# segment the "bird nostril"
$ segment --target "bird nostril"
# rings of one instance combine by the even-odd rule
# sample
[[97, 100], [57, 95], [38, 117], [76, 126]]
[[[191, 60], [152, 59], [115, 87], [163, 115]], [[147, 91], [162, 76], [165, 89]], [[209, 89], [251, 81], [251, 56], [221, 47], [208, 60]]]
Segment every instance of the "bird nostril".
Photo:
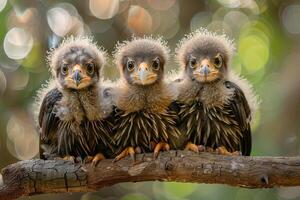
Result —
[[83, 70], [76, 69], [72, 70], [73, 73], [77, 72], [78, 73], [82, 73], [82, 71]]
[[208, 65], [205, 65], [200, 68], [200, 73], [206, 75], [210, 73], [210, 69]]

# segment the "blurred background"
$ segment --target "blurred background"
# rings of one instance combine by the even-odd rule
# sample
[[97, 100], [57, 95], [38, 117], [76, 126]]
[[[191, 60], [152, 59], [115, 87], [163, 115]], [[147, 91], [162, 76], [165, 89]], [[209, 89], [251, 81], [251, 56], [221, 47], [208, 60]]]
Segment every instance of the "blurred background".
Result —
[[[253, 124], [253, 155], [278, 156], [295, 156], [300, 154], [300, 21], [300, 0], [289, 1], [271, 0], [167, 0], [88, 0], [84, 1], [8, 0], [0, 0], [0, 168], [15, 162], [36, 157], [38, 153], [38, 134], [35, 128], [32, 112], [32, 105], [36, 92], [49, 77], [45, 56], [48, 49], [57, 46], [65, 36], [74, 35], [90, 34], [111, 53], [117, 41], [121, 41], [130, 38], [132, 34], [138, 35], [161, 35], [167, 40], [173, 52], [178, 40], [188, 33], [200, 27], [204, 27], [220, 33], [224, 32], [236, 42], [236, 53], [232, 65], [235, 71], [240, 73], [252, 83], [262, 102]], [[34, 199], [79, 199], [83, 200], [96, 199], [148, 200], [153, 199], [207, 199], [300, 199], [300, 187], [260, 190], [251, 190], [219, 185], [211, 185], [147, 182], [149, 183], [125, 183], [106, 188], [96, 193], [56, 195], [43, 195], [29, 198]], [[104, 77], [113, 80], [118, 78], [117, 68], [110, 61], [104, 70]], [[168, 70], [178, 70], [178, 66], [172, 60], [168, 66]]]

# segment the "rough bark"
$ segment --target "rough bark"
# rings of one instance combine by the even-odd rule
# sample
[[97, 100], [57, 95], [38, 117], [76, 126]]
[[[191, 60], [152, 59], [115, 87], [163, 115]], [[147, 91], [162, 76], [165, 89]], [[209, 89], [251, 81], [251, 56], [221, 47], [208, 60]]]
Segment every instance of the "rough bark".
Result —
[[42, 160], [38, 159], [34, 160], [22, 161], [8, 166], [2, 170], [3, 179], [3, 183], [0, 187], [0, 200], [15, 199], [21, 196], [34, 195], [36, 194], [47, 193], [82, 192], [91, 191], [95, 191], [103, 187], [123, 182], [158, 181], [172, 181], [198, 183], [214, 183], [253, 188], [270, 188], [276, 186], [300, 186], [300, 157], [252, 157], [230, 156], [224, 156], [207, 153], [196, 154], [191, 152], [181, 151], [162, 152], [157, 159], [152, 159], [153, 154], [142, 154], [137, 156], [137, 161], [134, 165], [131, 160], [127, 158], [115, 163], [108, 159], [100, 162], [96, 168], [89, 165], [74, 164], [71, 162], [60, 160]]

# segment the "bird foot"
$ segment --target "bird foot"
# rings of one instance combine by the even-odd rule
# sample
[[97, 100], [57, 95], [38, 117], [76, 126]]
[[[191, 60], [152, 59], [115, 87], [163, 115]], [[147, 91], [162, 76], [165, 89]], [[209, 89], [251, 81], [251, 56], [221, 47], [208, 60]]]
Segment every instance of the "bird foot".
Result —
[[139, 153], [137, 152], [141, 149], [137, 147], [135, 150], [134, 148], [130, 146], [130, 147], [125, 148], [122, 152], [115, 157], [114, 162], [118, 161], [124, 158], [129, 155], [130, 155], [130, 156], [134, 163], [135, 161], [135, 153]]
[[220, 146], [222, 147], [218, 147], [216, 150], [216, 154], [217, 153], [221, 155], [224, 155], [237, 156], [241, 155], [241, 152], [239, 151], [229, 152], [224, 146]]
[[206, 146], [201, 145], [197, 145], [193, 143], [189, 142], [185, 147], [184, 150], [196, 152], [195, 153], [203, 152], [207, 150], [205, 147]]
[[192, 151], [196, 153], [203, 152], [206, 150], [205, 146], [201, 145], [197, 145], [193, 143], [189, 142], [185, 147], [185, 151], [186, 150]]
[[67, 161], [71, 161], [71, 162], [75, 163], [75, 157], [73, 156], [67, 155], [63, 157], [63, 160]]
[[165, 151], [169, 151], [170, 149], [170, 145], [167, 143], [163, 142], [159, 142], [159, 143], [155, 145], [154, 152], [154, 159], [156, 159], [158, 155], [161, 150]]
[[96, 154], [93, 158], [93, 156], [87, 156], [84, 160], [85, 165], [87, 163], [91, 163], [92, 166], [97, 166], [97, 164], [101, 161], [105, 159], [104, 155], [101, 153]]

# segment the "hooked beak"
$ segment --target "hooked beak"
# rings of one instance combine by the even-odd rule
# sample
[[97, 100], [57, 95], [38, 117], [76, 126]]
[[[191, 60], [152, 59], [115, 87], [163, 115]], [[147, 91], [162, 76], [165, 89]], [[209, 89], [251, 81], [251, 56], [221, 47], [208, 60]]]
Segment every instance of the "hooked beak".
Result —
[[204, 75], [205, 76], [206, 76], [211, 72], [209, 66], [207, 65], [203, 65], [205, 66], [201, 66], [200, 71], [200, 73]]
[[201, 82], [210, 82], [215, 80], [219, 78], [220, 76], [219, 70], [217, 69], [216, 68], [212, 62], [208, 59], [203, 59], [200, 64], [195, 70], [193, 73], [196, 79]]
[[149, 71], [148, 65], [147, 64], [143, 62], [144, 63], [142, 63], [139, 65], [138, 74], [140, 80], [143, 85], [147, 84], [148, 82], [149, 75], [152, 74]]
[[81, 66], [77, 65], [76, 64], [73, 68], [72, 73], [72, 77], [77, 86], [79, 85], [83, 77], [82, 75], [82, 71]]

